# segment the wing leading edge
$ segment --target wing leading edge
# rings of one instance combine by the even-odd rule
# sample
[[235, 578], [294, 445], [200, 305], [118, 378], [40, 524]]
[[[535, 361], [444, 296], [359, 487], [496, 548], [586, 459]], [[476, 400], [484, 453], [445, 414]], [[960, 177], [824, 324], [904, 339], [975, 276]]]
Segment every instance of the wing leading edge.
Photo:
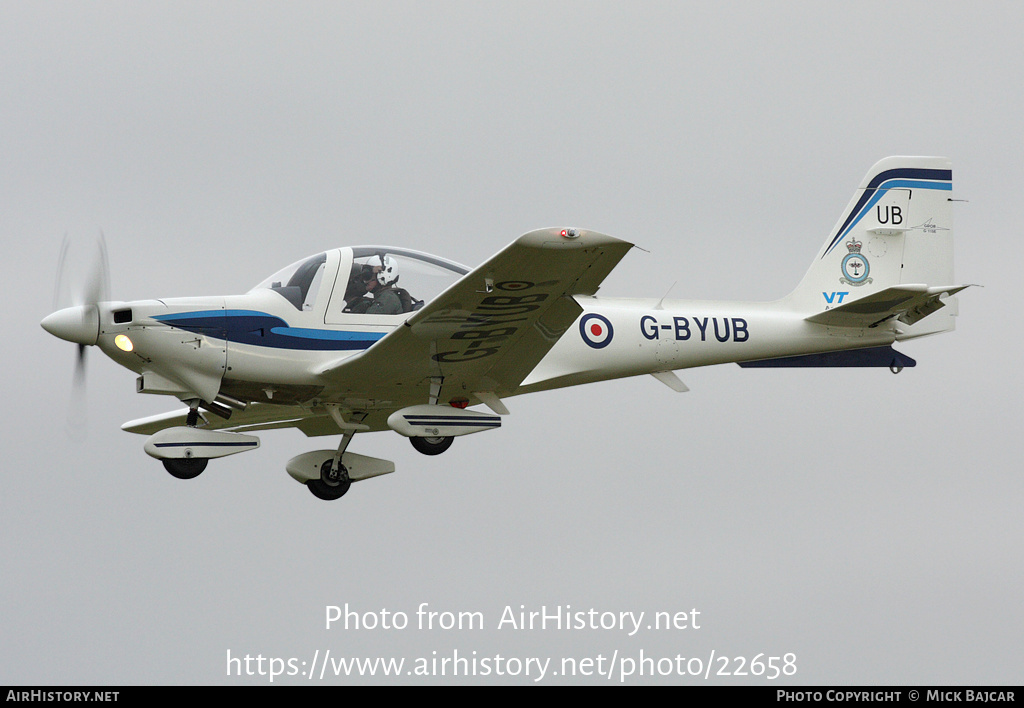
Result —
[[[295, 405], [276, 405], [255, 403], [250, 405], [243, 411], [232, 411], [231, 417], [226, 419], [218, 416], [201, 412], [200, 428], [211, 430], [225, 430], [235, 432], [245, 432], [292, 427], [296, 427], [306, 432], [307, 427], [315, 425], [320, 417], [329, 419], [326, 413], [314, 413], [310, 409]], [[122, 425], [122, 430], [138, 434], [151, 435], [166, 428], [186, 425], [187, 409], [178, 409], [173, 411], [128, 421]]]

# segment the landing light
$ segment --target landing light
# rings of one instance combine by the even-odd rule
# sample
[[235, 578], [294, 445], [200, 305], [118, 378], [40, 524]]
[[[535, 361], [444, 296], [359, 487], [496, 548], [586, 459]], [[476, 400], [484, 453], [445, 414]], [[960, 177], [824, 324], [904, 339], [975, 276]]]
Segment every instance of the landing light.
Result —
[[118, 334], [114, 339], [115, 346], [116, 346], [123, 351], [128, 352], [133, 351], [133, 344], [129, 337], [123, 334]]

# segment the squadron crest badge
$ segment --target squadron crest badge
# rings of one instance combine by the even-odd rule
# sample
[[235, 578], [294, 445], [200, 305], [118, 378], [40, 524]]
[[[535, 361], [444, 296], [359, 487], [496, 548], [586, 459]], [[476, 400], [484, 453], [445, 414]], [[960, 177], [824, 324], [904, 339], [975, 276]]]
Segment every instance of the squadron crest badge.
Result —
[[860, 286], [872, 282], [872, 278], [868, 277], [870, 270], [870, 264], [862, 253], [862, 242], [855, 240], [845, 242], [849, 252], [843, 259], [841, 263], [841, 270], [843, 275], [840, 279], [840, 283], [856, 286]]

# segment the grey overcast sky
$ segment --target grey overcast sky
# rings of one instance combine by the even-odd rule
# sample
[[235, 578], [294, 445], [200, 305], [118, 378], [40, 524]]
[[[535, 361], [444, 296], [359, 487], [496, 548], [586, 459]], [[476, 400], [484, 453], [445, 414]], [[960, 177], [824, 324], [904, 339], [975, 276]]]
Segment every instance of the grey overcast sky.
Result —
[[[630, 676], [626, 684], [1019, 684], [1024, 653], [1020, 318], [1005, 289], [1021, 282], [1022, 109], [1024, 8], [1012, 2], [77, 2], [6, 1], [0, 5], [0, 237], [3, 247], [4, 482], [0, 496], [0, 684], [265, 684], [272, 657], [307, 673], [315, 656], [404, 659], [398, 677], [278, 676], [275, 683], [532, 683], [539, 675], [532, 657], [552, 660], [540, 683], [619, 683], [619, 677], [563, 676], [562, 659], [715, 658], [710, 678]], [[91, 351], [83, 437], [66, 431], [75, 352], [37, 325], [50, 310], [61, 238], [106, 235], [115, 299], [241, 293], [282, 266], [329, 247], [377, 242], [412, 247], [474, 266], [526, 230], [562, 224], [595, 229], [638, 243], [606, 282], [601, 294], [689, 298], [774, 300], [796, 284], [870, 165], [889, 154], [945, 155], [954, 165], [957, 281], [985, 285], [962, 293], [957, 332], [900, 346], [919, 365], [896, 376], [882, 370], [742, 370], [732, 365], [680, 372], [692, 392], [678, 395], [649, 376], [515, 398], [502, 431], [462, 438], [440, 458], [422, 457], [394, 433], [358, 436], [351, 450], [395, 460], [397, 473], [359, 484], [340, 502], [321, 503], [284, 473], [289, 457], [338, 442], [285, 430], [264, 433], [260, 451], [219, 461], [191, 483], [174, 480], [142, 452], [143, 438], [120, 431], [122, 421], [175, 408], [177, 400], [134, 394], [134, 375]], [[642, 630], [498, 628], [505, 609], [552, 610], [645, 614]], [[406, 613], [406, 629], [325, 628], [325, 607], [346, 604], [361, 613]], [[423, 602], [432, 612], [480, 612], [483, 628], [419, 630], [415, 613]], [[796, 674], [775, 679], [736, 675], [736, 659], [790, 655]], [[408, 670], [457, 653], [491, 674], [417, 677]], [[695, 610], [698, 628], [646, 630], [653, 613]], [[248, 655], [266, 659], [247, 668], [227, 661]]]

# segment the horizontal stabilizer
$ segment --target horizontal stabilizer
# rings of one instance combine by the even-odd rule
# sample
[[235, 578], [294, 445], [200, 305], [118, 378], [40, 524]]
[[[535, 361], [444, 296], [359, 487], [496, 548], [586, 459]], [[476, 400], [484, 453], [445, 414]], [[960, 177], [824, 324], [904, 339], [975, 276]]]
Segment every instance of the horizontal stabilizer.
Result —
[[888, 367], [894, 369], [916, 366], [916, 361], [888, 346], [813, 354], [745, 362], [738, 362], [742, 368], [838, 367]]
[[896, 285], [806, 318], [808, 322], [837, 327], [873, 327], [886, 321], [895, 318], [907, 325], [912, 325], [943, 307], [942, 295], [951, 296], [969, 285], [932, 287], [925, 285]]

